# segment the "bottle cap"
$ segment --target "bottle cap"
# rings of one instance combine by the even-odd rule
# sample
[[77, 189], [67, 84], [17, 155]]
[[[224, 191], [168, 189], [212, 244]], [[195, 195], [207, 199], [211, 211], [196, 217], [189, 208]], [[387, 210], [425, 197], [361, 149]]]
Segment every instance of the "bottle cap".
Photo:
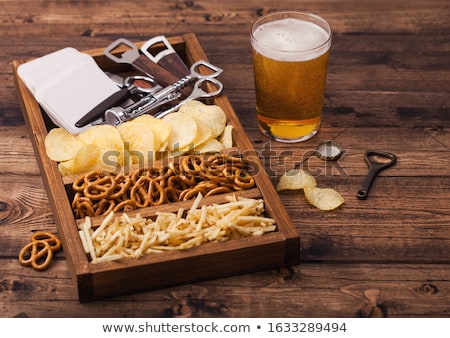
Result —
[[327, 140], [319, 144], [316, 149], [316, 156], [321, 159], [329, 161], [334, 161], [338, 159], [339, 159], [342, 154], [342, 149], [340, 145], [331, 140]]

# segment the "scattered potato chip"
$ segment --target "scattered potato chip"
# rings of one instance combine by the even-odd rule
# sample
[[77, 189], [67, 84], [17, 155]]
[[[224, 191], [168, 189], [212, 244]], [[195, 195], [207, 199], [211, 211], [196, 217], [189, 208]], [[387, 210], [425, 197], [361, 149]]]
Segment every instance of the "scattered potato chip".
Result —
[[232, 125], [226, 125], [219, 139], [225, 149], [228, 149], [233, 147], [233, 139], [232, 135], [233, 127]]
[[194, 148], [195, 152], [200, 154], [213, 153], [221, 152], [224, 148], [221, 142], [220, 142], [216, 139], [210, 139], [203, 143], [198, 146], [196, 145]]
[[308, 186], [304, 188], [304, 192], [306, 200], [312, 205], [318, 208], [318, 209], [327, 211], [329, 210], [333, 210], [337, 208], [345, 202], [344, 198], [335, 190], [330, 188], [324, 188], [312, 187]]
[[292, 169], [285, 172], [286, 173], [280, 177], [279, 181], [276, 188], [277, 191], [288, 190], [298, 190], [303, 189], [306, 187], [316, 187], [316, 179], [310, 174], [304, 170], [300, 169]]
[[71, 160], [75, 155], [79, 147], [79, 143], [76, 137], [68, 132], [62, 128], [55, 128], [50, 130], [45, 139], [44, 142], [47, 155], [51, 160], [59, 162], [64, 161]]
[[193, 145], [197, 137], [198, 127], [196, 122], [194, 118], [188, 115], [178, 112], [167, 114], [162, 120], [168, 123], [171, 127], [171, 133], [169, 139], [167, 148], [171, 151], [182, 151], [188, 149]]
[[220, 106], [214, 105], [208, 105], [201, 103], [203, 102], [193, 100], [184, 104], [180, 107], [179, 112], [185, 114], [195, 117], [203, 122], [207, 127], [211, 129], [212, 133], [212, 138], [219, 137], [222, 133], [225, 127], [227, 120], [226, 114]]

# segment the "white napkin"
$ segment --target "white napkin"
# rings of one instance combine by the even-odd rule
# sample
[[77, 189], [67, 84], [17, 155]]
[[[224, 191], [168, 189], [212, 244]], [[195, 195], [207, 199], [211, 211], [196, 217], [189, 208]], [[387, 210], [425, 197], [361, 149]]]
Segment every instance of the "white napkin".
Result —
[[18, 74], [50, 118], [57, 126], [65, 128], [69, 133], [76, 134], [90, 126], [78, 128], [74, 124], [99, 103], [120, 89], [98, 66], [92, 57], [73, 48], [69, 47], [22, 64], [18, 68]]

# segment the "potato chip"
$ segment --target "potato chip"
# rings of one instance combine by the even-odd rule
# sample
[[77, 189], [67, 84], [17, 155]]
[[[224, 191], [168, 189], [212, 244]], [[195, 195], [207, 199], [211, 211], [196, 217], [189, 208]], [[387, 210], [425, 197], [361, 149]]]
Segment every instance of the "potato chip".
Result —
[[288, 190], [298, 190], [303, 189], [306, 187], [315, 187], [317, 183], [315, 178], [310, 174], [304, 170], [300, 169], [293, 169], [286, 171], [286, 173], [280, 177], [279, 181], [276, 188], [277, 191]]
[[232, 135], [233, 127], [232, 125], [226, 125], [219, 139], [225, 149], [227, 149], [233, 147], [233, 139]]
[[126, 158], [130, 157], [132, 159], [132, 163], [150, 163], [155, 159], [155, 155], [160, 146], [159, 141], [154, 134], [151, 127], [149, 127], [150, 121], [146, 119], [140, 120], [134, 120], [128, 121], [121, 124], [117, 127], [119, 133], [124, 144], [124, 150]]
[[159, 144], [157, 151], [162, 151], [166, 150], [171, 131], [171, 126], [167, 123], [161, 119], [156, 118], [148, 114], [144, 114], [132, 120], [137, 123], [143, 123], [151, 129], [155, 137], [155, 145]]
[[71, 160], [75, 155], [80, 145], [76, 137], [68, 132], [63, 128], [55, 128], [50, 130], [45, 139], [44, 142], [47, 155], [51, 160], [59, 162], [64, 161]]
[[222, 133], [225, 127], [227, 120], [226, 115], [222, 108], [216, 105], [208, 105], [201, 103], [203, 102], [193, 100], [184, 104], [180, 107], [179, 112], [195, 117], [203, 122], [207, 127], [211, 129], [212, 133], [212, 138], [219, 137]]
[[324, 188], [312, 187], [308, 186], [304, 188], [304, 192], [306, 200], [312, 205], [318, 208], [318, 209], [327, 211], [335, 209], [342, 205], [345, 201], [343, 197], [335, 190], [330, 188]]
[[212, 138], [212, 133], [211, 129], [207, 126], [200, 120], [194, 117], [193, 117], [197, 125], [197, 136], [195, 140], [194, 147], [196, 148]]
[[61, 162], [58, 165], [58, 169], [61, 175], [64, 176], [74, 175], [73, 168], [73, 163], [74, 163], [73, 159], [67, 161]]
[[82, 144], [79, 148], [73, 159], [59, 163], [58, 167], [61, 174], [64, 176], [76, 174], [83, 173], [93, 170], [103, 168], [102, 157], [102, 153], [100, 149], [96, 146], [92, 144]]
[[184, 113], [188, 112], [189, 111], [193, 112], [194, 111], [202, 111], [202, 110], [205, 105], [205, 104], [200, 101], [196, 100], [192, 100], [185, 103], [180, 107], [178, 111]]
[[96, 125], [82, 131], [77, 137], [78, 140], [86, 144], [90, 144], [95, 145], [98, 149], [113, 150], [122, 151], [123, 147], [122, 139], [116, 127], [110, 125], [104, 124], [106, 125]]
[[86, 144], [81, 146], [76, 154], [73, 159], [73, 167], [74, 173], [81, 173], [90, 171], [96, 169], [101, 165], [102, 161], [101, 157], [102, 153], [100, 148], [93, 144]]
[[215, 153], [220, 152], [224, 149], [223, 144], [216, 139], [210, 139], [203, 143], [198, 146], [196, 145], [194, 148], [195, 153], [203, 154], [210, 153]]
[[196, 122], [194, 118], [188, 115], [179, 112], [175, 112], [167, 115], [161, 119], [171, 126], [171, 134], [170, 134], [167, 148], [171, 151], [182, 151], [188, 149], [192, 147], [197, 137], [198, 127]]

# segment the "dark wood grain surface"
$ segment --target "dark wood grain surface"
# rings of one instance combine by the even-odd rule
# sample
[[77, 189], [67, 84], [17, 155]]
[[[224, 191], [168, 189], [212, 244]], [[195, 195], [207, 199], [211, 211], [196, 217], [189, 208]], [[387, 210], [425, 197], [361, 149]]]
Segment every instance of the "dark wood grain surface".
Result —
[[[0, 81], [0, 264], [0, 312], [2, 317], [345, 317], [371, 316], [402, 317], [447, 317], [450, 313], [450, 23], [450, 5], [444, 0], [414, 1], [410, 0], [238, 1], [56, 1], [0, 1]], [[160, 34], [172, 36], [195, 32], [211, 62], [225, 69], [221, 79], [232, 104], [274, 184], [285, 170], [302, 161], [317, 177], [319, 184], [337, 189], [346, 199], [345, 206], [332, 212], [323, 212], [309, 206], [300, 193], [281, 194], [281, 199], [300, 234], [302, 243], [301, 264], [287, 269], [272, 270], [106, 299], [82, 304], [78, 302], [64, 254], [60, 252], [51, 268], [42, 273], [20, 266], [17, 254], [34, 230], [56, 231], [55, 223], [18, 101], [12, 71], [12, 60], [37, 57], [68, 46], [83, 50], [106, 46], [119, 37], [139, 42]], [[307, 142], [291, 145], [271, 142], [257, 131], [254, 109], [254, 93], [249, 34], [251, 24], [259, 15], [279, 9], [294, 9], [315, 12], [328, 20], [333, 29], [333, 42], [328, 73], [322, 127], [317, 136]], [[357, 200], [356, 193], [367, 171], [363, 156], [367, 148], [389, 151], [398, 155], [398, 163], [378, 177], [366, 201]], [[333, 139], [342, 145], [345, 154], [339, 161], [329, 164], [307, 156], [322, 140]]]

